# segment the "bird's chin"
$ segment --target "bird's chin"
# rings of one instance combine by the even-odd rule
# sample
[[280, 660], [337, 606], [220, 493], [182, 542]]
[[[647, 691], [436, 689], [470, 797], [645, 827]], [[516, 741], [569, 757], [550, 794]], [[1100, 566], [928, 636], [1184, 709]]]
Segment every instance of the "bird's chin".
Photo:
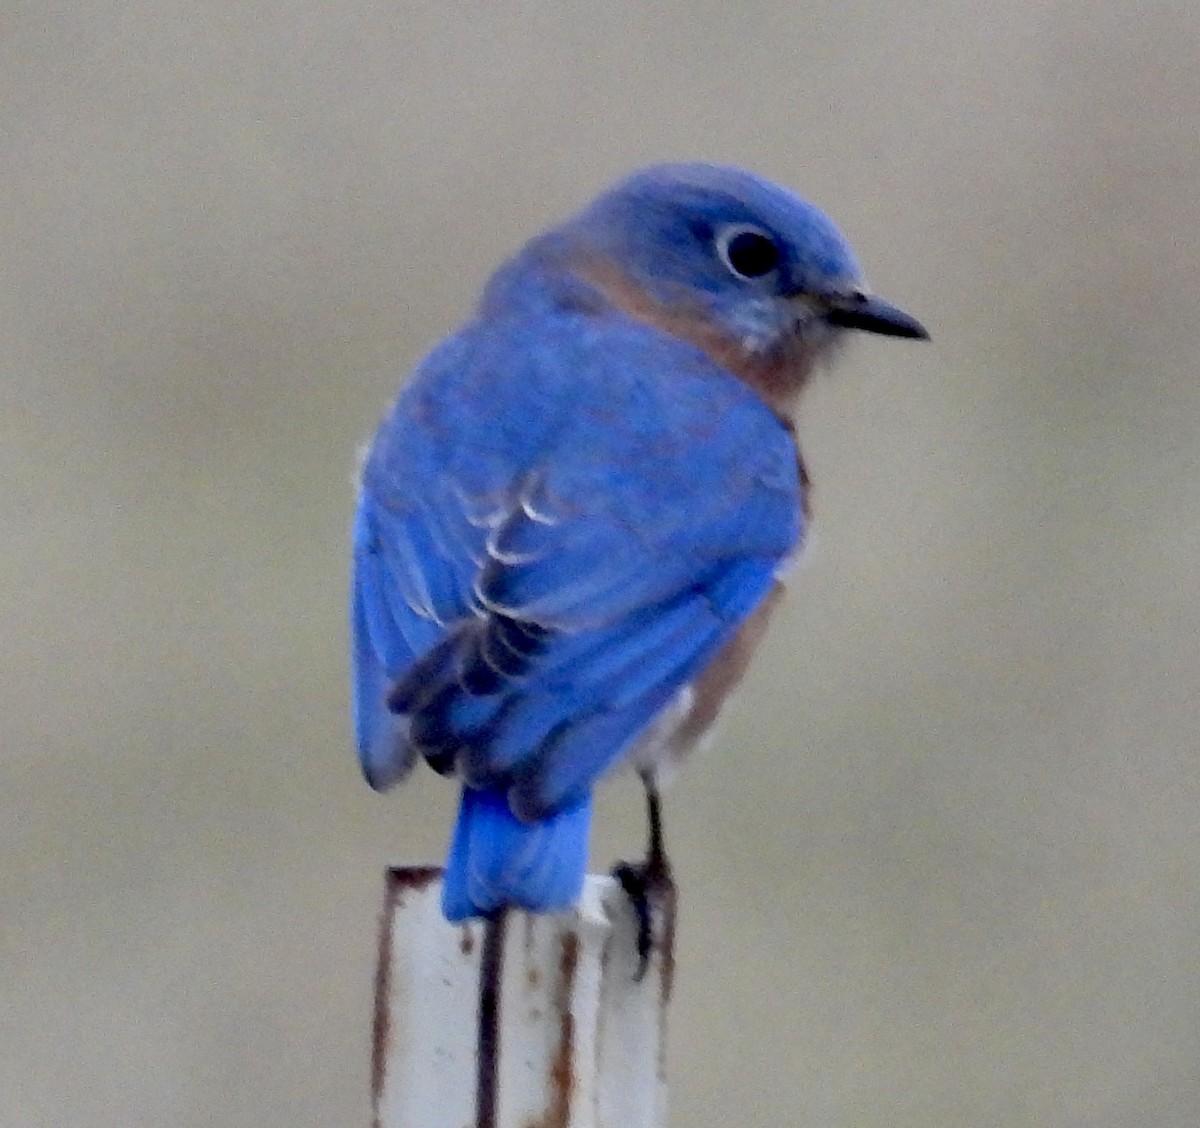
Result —
[[788, 417], [794, 412], [801, 393], [818, 370], [829, 366], [843, 335], [831, 326], [818, 327], [810, 324], [804, 326], [804, 332], [787, 331], [778, 334], [767, 343], [752, 348], [745, 342], [738, 358], [731, 363], [726, 359], [726, 366], [757, 391], [778, 414]]
[[844, 331], [830, 323], [828, 319], [819, 312], [806, 305], [797, 308], [793, 308], [793, 315], [788, 326], [787, 335], [794, 345], [807, 351], [818, 352], [844, 335]]
[[846, 334], [820, 317], [794, 322], [776, 344], [776, 353], [785, 368], [790, 369], [802, 384], [818, 371], [828, 367], [840, 352], [845, 339]]
[[815, 339], [810, 339], [806, 344], [811, 356], [810, 365], [812, 374], [825, 372], [831, 369], [840, 357], [850, 334], [843, 330], [825, 323], [821, 332]]

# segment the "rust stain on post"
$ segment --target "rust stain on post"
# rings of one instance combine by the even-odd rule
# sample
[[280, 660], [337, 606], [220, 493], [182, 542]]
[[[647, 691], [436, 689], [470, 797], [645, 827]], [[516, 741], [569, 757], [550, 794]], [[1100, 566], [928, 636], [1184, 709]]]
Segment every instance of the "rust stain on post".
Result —
[[404, 867], [389, 867], [386, 874], [386, 879], [390, 887], [393, 883], [400, 893], [407, 890], [423, 891], [442, 878], [443, 871], [441, 867], [429, 865]]
[[501, 994], [506, 926], [509, 914], [503, 907], [497, 914], [485, 921], [480, 973], [476, 1070], [476, 1128], [496, 1128], [499, 1087], [501, 1016]]
[[390, 869], [385, 876], [385, 895], [380, 917], [374, 992], [372, 1036], [371, 1081], [372, 1119], [373, 1128], [380, 1128], [380, 1108], [390, 1036], [390, 1011], [391, 965], [394, 915], [399, 896], [400, 887]]
[[559, 1041], [550, 1065], [549, 1088], [548, 1092], [549, 1102], [544, 1116], [527, 1124], [526, 1128], [567, 1128], [570, 1119], [571, 1101], [576, 1089], [575, 1066], [575, 1032], [572, 1005], [579, 954], [579, 937], [572, 933], [566, 933], [561, 940], [559, 980], [556, 986], [554, 1005], [559, 1015]]
[[381, 1128], [380, 1109], [391, 1033], [390, 1002], [394, 920], [397, 909], [403, 903], [405, 891], [424, 889], [441, 877], [442, 868], [433, 866], [389, 867], [385, 872], [385, 894], [381, 912], [375, 976], [372, 1029], [371, 1090], [373, 1128]]

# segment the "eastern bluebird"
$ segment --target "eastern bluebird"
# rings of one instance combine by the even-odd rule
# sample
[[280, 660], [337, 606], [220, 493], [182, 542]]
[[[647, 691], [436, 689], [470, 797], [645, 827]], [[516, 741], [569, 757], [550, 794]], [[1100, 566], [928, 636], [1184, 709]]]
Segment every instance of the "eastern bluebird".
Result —
[[421, 755], [438, 771], [461, 779], [461, 803], [445, 870], [443, 910], [452, 922], [510, 907], [539, 912], [560, 911], [576, 901], [585, 871], [593, 786], [615, 763], [632, 762], [648, 782], [652, 818], [658, 815], [653, 775], [696, 745], [743, 674], [781, 592], [781, 575], [804, 534], [806, 478], [789, 418], [809, 377], [848, 329], [926, 339], [920, 323], [867, 291], [852, 249], [824, 213], [790, 192], [740, 169], [695, 163], [659, 165], [637, 172], [567, 221], [534, 239], [490, 278], [473, 318], [424, 358], [379, 426], [363, 467], [353, 539], [352, 607], [354, 723], [362, 769], [372, 787], [382, 790], [403, 779]]

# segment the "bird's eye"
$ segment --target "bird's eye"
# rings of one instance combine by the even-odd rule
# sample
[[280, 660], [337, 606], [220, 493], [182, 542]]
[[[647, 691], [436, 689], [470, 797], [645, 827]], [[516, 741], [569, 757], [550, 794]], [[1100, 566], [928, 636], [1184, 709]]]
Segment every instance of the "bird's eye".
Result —
[[776, 243], [770, 235], [758, 228], [746, 226], [738, 226], [725, 229], [717, 237], [716, 246], [722, 262], [733, 274], [743, 279], [758, 279], [772, 272], [779, 264], [780, 252]]

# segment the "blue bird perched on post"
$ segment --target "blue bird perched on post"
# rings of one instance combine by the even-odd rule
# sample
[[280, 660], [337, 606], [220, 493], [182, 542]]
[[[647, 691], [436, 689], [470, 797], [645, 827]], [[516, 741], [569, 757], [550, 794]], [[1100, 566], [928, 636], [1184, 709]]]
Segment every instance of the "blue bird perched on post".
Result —
[[919, 322], [869, 292], [848, 241], [822, 212], [793, 193], [737, 168], [694, 163], [657, 165], [635, 173], [568, 220], [534, 239], [493, 275], [471, 320], [424, 358], [379, 426], [363, 467], [353, 539], [352, 617], [354, 726], [363, 772], [382, 791], [404, 778], [419, 758], [461, 782], [461, 803], [445, 870], [443, 910], [451, 921], [495, 914], [509, 906], [536, 912], [562, 911], [578, 898], [586, 865], [593, 786], [617, 762], [631, 762], [646, 779], [652, 821], [651, 869], [663, 867], [655, 776], [698, 743], [741, 678], [781, 593], [782, 575], [805, 534], [807, 480], [789, 419], [810, 376], [848, 330], [926, 339]]

